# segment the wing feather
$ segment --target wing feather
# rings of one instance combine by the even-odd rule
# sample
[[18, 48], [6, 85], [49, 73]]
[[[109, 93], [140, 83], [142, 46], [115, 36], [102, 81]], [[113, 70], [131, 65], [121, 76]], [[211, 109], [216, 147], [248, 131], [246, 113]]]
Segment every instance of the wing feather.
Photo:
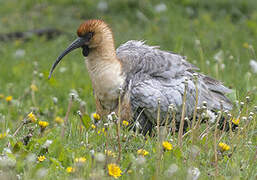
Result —
[[[117, 56], [120, 60], [122, 62], [123, 70], [127, 77], [126, 82], [130, 82], [131, 102], [132, 111], [136, 112], [138, 108], [141, 109], [145, 109], [144, 114], [153, 124], [156, 120], [157, 114], [157, 99], [161, 99], [161, 116], [163, 120], [166, 115], [169, 104], [173, 104], [177, 107], [178, 115], [177, 120], [180, 120], [179, 117], [182, 107], [182, 102], [184, 90], [184, 85], [183, 83], [186, 77], [188, 80], [188, 92], [186, 104], [186, 116], [192, 116], [196, 100], [195, 89], [195, 85], [193, 82], [193, 74], [198, 68], [186, 61], [186, 58], [180, 55], [158, 49], [158, 47], [145, 45], [143, 41], [130, 41], [120, 46], [117, 50]], [[220, 82], [200, 73], [198, 73], [199, 104], [198, 105], [205, 101], [212, 110], [220, 109], [222, 104], [225, 109], [231, 109], [232, 105], [231, 103], [224, 94], [231, 91]]]

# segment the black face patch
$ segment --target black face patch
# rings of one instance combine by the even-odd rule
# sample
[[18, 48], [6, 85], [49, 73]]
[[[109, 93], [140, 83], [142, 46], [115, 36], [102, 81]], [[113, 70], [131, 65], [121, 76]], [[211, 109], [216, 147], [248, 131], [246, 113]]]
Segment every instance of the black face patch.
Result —
[[83, 45], [82, 48], [82, 53], [84, 57], [87, 57], [89, 53], [89, 47], [87, 45]]
[[89, 32], [87, 33], [82, 37], [85, 38], [87, 42], [89, 42], [93, 36], [95, 34], [93, 32]]

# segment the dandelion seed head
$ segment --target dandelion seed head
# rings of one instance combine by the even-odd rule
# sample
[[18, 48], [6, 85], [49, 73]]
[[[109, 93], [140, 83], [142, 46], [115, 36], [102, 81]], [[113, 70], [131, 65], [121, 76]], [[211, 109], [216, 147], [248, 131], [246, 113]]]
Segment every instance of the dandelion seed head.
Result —
[[144, 156], [141, 156], [137, 157], [135, 161], [137, 165], [141, 165], [145, 164], [146, 160]]
[[48, 174], [48, 169], [44, 168], [39, 168], [41, 169], [37, 170], [36, 175], [38, 178], [43, 178], [47, 176]]
[[177, 173], [178, 168], [179, 167], [175, 164], [171, 164], [165, 172], [164, 174], [168, 177], [174, 176], [173, 175], [176, 171]]
[[158, 4], [154, 7], [155, 12], [159, 13], [163, 12], [167, 10], [167, 8], [166, 4], [162, 3]]
[[51, 145], [53, 141], [51, 140], [45, 140], [47, 141], [43, 144], [43, 148], [47, 148]]
[[197, 180], [199, 178], [200, 174], [200, 170], [198, 168], [194, 167], [190, 167], [188, 170], [187, 179], [190, 180]]
[[52, 97], [52, 100], [54, 104], [57, 104], [58, 102], [58, 98], [56, 97]]
[[105, 1], [100, 1], [99, 3], [98, 1], [97, 8], [98, 10], [104, 12], [108, 10], [108, 3]]

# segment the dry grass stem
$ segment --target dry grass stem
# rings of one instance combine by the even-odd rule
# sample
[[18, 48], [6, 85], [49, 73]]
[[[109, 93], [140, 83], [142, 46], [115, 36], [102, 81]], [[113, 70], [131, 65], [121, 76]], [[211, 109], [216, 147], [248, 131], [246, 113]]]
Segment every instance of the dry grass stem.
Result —
[[161, 149], [160, 128], [160, 99], [157, 100], [158, 105], [157, 114], [157, 135], [158, 139], [157, 146], [157, 153], [158, 159], [157, 157], [156, 172], [156, 177], [159, 177], [160, 170], [161, 158], [162, 153]]
[[118, 106], [118, 112], [117, 127], [117, 133], [118, 149], [119, 151], [118, 156], [117, 163], [119, 163], [121, 158], [122, 149], [121, 148], [120, 136], [120, 132], [121, 116], [121, 98], [122, 90], [120, 87], [119, 91]]
[[71, 95], [68, 106], [65, 117], [64, 118], [64, 126], [61, 132], [61, 136], [63, 139], [64, 135], [64, 134], [68, 124], [68, 118], [72, 107], [73, 99], [74, 99], [73, 95]]
[[188, 89], [188, 79], [185, 79], [184, 85], [185, 83], [184, 92], [183, 98], [182, 111], [180, 125], [178, 135], [178, 143], [181, 149], [182, 149], [182, 139], [184, 124], [185, 119], [186, 105], [187, 87]]
[[218, 113], [218, 117], [215, 125], [214, 140], [214, 148], [215, 164], [215, 177], [217, 177], [219, 173], [218, 166], [218, 162], [217, 147], [217, 139], [218, 125], [221, 118], [222, 113], [220, 110]]

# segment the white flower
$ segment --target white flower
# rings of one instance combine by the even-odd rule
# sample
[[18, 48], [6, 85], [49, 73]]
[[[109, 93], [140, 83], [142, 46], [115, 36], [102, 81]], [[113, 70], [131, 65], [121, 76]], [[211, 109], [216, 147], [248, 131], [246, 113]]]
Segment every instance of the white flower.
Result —
[[14, 167], [16, 163], [16, 160], [5, 155], [4, 156], [0, 156], [0, 167]]
[[105, 155], [102, 153], [97, 153], [95, 156], [96, 162], [99, 162], [100, 163], [105, 161]]
[[217, 62], [221, 62], [224, 58], [224, 52], [221, 50], [214, 55], [214, 58]]
[[216, 117], [215, 113], [211, 112], [213, 111], [207, 110], [207, 116], [209, 117], [209, 121], [212, 123], [215, 123]]
[[143, 156], [138, 156], [140, 157], [136, 158], [136, 164], [139, 165], [143, 165], [144, 164], [146, 160]]
[[200, 174], [200, 172], [198, 168], [194, 167], [191, 167], [188, 169], [187, 180], [197, 180], [199, 178]]
[[47, 148], [51, 145], [53, 141], [51, 140], [46, 140], [46, 141], [43, 146], [43, 148]]
[[48, 169], [44, 168], [39, 168], [41, 169], [37, 170], [36, 175], [38, 178], [44, 178], [48, 173]]
[[97, 9], [101, 11], [107, 11], [108, 9], [108, 5], [106, 1], [100, 1], [97, 5]]
[[19, 58], [26, 56], [25, 55], [25, 50], [21, 49], [19, 49], [15, 51], [14, 56], [14, 57]]
[[154, 9], [155, 9], [155, 11], [159, 13], [159, 12], [163, 12], [167, 10], [167, 6], [163, 3], [159, 3], [161, 4], [156, 5]]
[[249, 64], [253, 72], [253, 73], [257, 73], [257, 61], [252, 59], [251, 59]]
[[60, 67], [59, 70], [59, 72], [63, 73], [64, 72], [68, 69], [65, 67]]
[[76, 101], [79, 97], [79, 96], [76, 90], [75, 89], [71, 89], [69, 95], [71, 96], [69, 97], [73, 97]]
[[165, 175], [168, 177], [172, 176], [178, 169], [178, 166], [175, 164], [171, 164], [167, 170], [165, 171]]

